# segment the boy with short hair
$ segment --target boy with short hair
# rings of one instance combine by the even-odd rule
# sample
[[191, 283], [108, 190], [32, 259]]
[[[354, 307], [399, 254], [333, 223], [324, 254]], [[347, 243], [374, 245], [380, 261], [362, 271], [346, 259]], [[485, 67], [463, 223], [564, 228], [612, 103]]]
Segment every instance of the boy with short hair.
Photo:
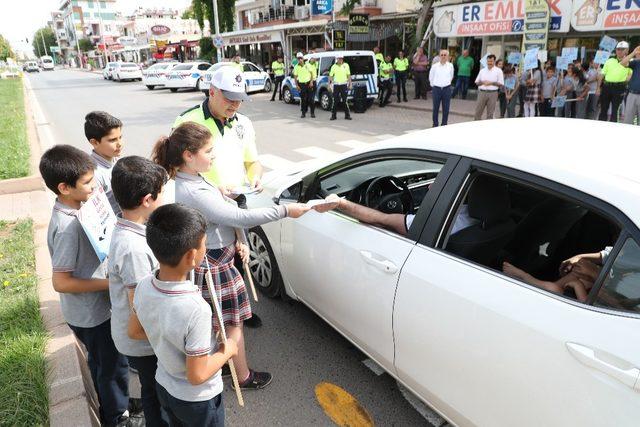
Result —
[[48, 188], [57, 195], [48, 230], [47, 242], [53, 266], [52, 281], [54, 289], [59, 292], [62, 312], [67, 323], [76, 336], [86, 347], [88, 354], [88, 362], [93, 382], [99, 399], [101, 421], [106, 425], [114, 426], [127, 419], [128, 393], [128, 367], [126, 358], [118, 353], [111, 336], [110, 323], [111, 310], [105, 267], [96, 254], [77, 217], [81, 205], [89, 199], [94, 189], [94, 169], [96, 165], [89, 155], [69, 145], [56, 145], [44, 153], [39, 166], [40, 172]]
[[95, 111], [88, 113], [85, 117], [85, 122], [84, 126], [85, 136], [93, 148], [91, 155], [97, 165], [95, 176], [96, 182], [102, 186], [116, 216], [120, 213], [120, 209], [111, 189], [111, 180], [112, 170], [122, 151], [123, 144], [122, 137], [122, 122], [117, 118], [103, 111]]
[[198, 288], [189, 278], [191, 271], [202, 263], [206, 250], [206, 221], [199, 211], [179, 204], [171, 204], [160, 207], [152, 213], [147, 224], [147, 242], [160, 265], [158, 272], [142, 280], [136, 288], [134, 299], [135, 312], [158, 359], [156, 375], [158, 398], [172, 425], [224, 426], [224, 406], [222, 400], [223, 385], [219, 371], [229, 359], [237, 354], [237, 344], [229, 338], [226, 345], [218, 347], [212, 332], [212, 309], [202, 297]]
[[114, 196], [122, 211], [112, 235], [109, 253], [109, 291], [112, 308], [111, 333], [117, 349], [127, 357], [130, 366], [137, 370], [141, 385], [141, 396], [146, 425], [151, 427], [165, 425], [161, 418], [160, 406], [155, 387], [155, 378], [157, 359], [151, 346], [143, 334], [130, 333], [131, 312], [135, 288], [142, 279], [152, 274], [158, 267], [157, 261], [146, 242], [146, 223], [150, 215], [162, 202], [162, 189], [168, 178], [165, 169], [145, 158], [130, 155], [119, 160], [113, 168], [111, 184]]

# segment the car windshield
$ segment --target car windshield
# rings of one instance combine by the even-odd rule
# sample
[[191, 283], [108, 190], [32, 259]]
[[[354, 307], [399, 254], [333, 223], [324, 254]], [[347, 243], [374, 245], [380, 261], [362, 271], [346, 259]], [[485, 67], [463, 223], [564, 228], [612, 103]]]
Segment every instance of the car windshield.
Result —
[[122, 64], [121, 67], [124, 68], [137, 68], [139, 67], [135, 64]]
[[365, 74], [374, 74], [374, 58], [368, 54], [364, 56], [347, 56], [343, 59], [349, 64], [350, 70], [352, 75]]
[[186, 65], [181, 65], [177, 66], [172, 70], [176, 71], [189, 70], [194, 66], [190, 64], [184, 64]]
[[50, 59], [43, 59], [42, 61], [45, 63], [50, 63], [53, 61]]

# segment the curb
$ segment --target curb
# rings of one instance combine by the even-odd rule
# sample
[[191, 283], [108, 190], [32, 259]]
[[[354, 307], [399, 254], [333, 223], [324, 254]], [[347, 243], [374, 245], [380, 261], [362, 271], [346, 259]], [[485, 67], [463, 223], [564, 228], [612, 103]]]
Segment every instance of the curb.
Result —
[[[417, 111], [432, 112], [434, 108], [424, 107], [417, 107], [406, 105], [407, 104], [389, 103], [386, 107], [396, 108]], [[470, 113], [457, 111], [450, 108], [449, 115], [455, 115], [465, 117], [474, 118], [474, 114]]]

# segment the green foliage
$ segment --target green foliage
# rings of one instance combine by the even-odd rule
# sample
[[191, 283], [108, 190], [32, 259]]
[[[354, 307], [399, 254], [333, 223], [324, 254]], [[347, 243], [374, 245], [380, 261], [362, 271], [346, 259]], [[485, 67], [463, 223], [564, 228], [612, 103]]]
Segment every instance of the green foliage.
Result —
[[[204, 28], [204, 23], [205, 19], [209, 22], [212, 35], [215, 31], [213, 3], [212, 0], [192, 0], [192, 4], [191, 7], [194, 15], [201, 29]], [[235, 0], [217, 0], [219, 19], [219, 28], [220, 32], [224, 32], [233, 31], [235, 11]]]
[[199, 40], [200, 54], [200, 58], [211, 62], [215, 62], [217, 50], [213, 44], [213, 39], [210, 37], [204, 37]]
[[15, 56], [8, 41], [1, 35], [0, 36], [0, 60], [5, 62], [7, 58], [14, 58]]
[[6, 179], [24, 177], [29, 175], [29, 147], [27, 139], [25, 114], [22, 83], [21, 79], [1, 79], [0, 84], [0, 162], [2, 166], [0, 169], [0, 179]]
[[342, 7], [339, 12], [340, 15], [348, 15], [352, 12], [355, 7], [355, 6], [360, 4], [360, 0], [345, 0]]
[[48, 388], [46, 378], [45, 350], [47, 335], [40, 315], [37, 288], [38, 279], [35, 273], [35, 264], [32, 221], [28, 220], [15, 223], [0, 222], [0, 388], [3, 392], [3, 397], [0, 401], [0, 425], [13, 426], [48, 425]]
[[[50, 46], [57, 46], [57, 42], [56, 37], [53, 31], [50, 27], [44, 27], [38, 30], [37, 30], [33, 37], [32, 43], [35, 54], [39, 56], [47, 55], [51, 55]], [[43, 37], [44, 39], [44, 47], [43, 44]]]
[[90, 40], [85, 38], [84, 39], [80, 39], [78, 42], [80, 49], [83, 52], [87, 52], [91, 50], [94, 50], [94, 46]]
[[194, 15], [193, 4], [186, 9], [184, 11], [181, 16], [181, 19], [195, 19], [195, 13]]

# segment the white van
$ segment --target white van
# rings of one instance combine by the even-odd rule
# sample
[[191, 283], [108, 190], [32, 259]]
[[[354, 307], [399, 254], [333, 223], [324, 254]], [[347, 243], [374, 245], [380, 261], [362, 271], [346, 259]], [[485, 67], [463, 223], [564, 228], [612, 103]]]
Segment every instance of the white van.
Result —
[[50, 56], [43, 56], [40, 58], [41, 68], [44, 70], [54, 70], [54, 66], [55, 64], [53, 58]]

